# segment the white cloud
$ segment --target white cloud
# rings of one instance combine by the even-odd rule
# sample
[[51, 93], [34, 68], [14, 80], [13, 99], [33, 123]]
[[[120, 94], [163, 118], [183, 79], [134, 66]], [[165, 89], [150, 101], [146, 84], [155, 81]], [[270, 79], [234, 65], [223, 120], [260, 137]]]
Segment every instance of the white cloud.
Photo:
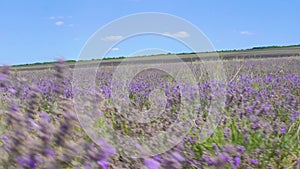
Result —
[[56, 24], [54, 25], [59, 26], [61, 26], [65, 23], [62, 21], [58, 21], [54, 23]]
[[116, 48], [112, 48], [111, 51], [119, 51], [119, 48], [115, 47]]
[[118, 41], [124, 38], [122, 37], [124, 36], [116, 35], [114, 36], [108, 36], [101, 39], [101, 40], [106, 41]]
[[168, 32], [164, 33], [164, 35], [173, 37], [174, 38], [185, 38], [190, 37], [189, 33], [188, 33], [184, 31], [178, 31], [180, 32], [170, 33]]
[[250, 36], [251, 35], [255, 35], [255, 33], [250, 31], [240, 31], [241, 36], [242, 35], [245, 35]]
[[52, 20], [57, 19], [62, 19], [73, 18], [73, 16], [69, 15], [71, 16], [64, 16], [60, 15], [62, 16], [51, 16], [48, 18]]

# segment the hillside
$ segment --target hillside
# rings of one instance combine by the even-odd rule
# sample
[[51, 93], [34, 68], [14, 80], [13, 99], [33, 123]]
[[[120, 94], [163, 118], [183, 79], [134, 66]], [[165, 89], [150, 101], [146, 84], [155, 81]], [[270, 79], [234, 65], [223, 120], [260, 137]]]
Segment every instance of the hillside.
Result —
[[[211, 55], [215, 56], [217, 53], [223, 60], [234, 59], [238, 59], [261, 58], [270, 58], [283, 57], [296, 56], [300, 56], [300, 45], [293, 45], [289, 46], [274, 46], [258, 47], [254, 47], [250, 49], [236, 50], [230, 50], [213, 52], [193, 53], [184, 53], [174, 54], [186, 62], [190, 62], [195, 61], [200, 59], [210, 59]], [[172, 59], [163, 59], [166, 58], [172, 58], [165, 55], [139, 56], [127, 58], [126, 57], [126, 61], [132, 63], [136, 62], [141, 63], [141, 58], [143, 63], [156, 63], [161, 60], [165, 60], [168, 62], [173, 62]], [[14, 69], [19, 70], [36, 70], [49, 69], [53, 67], [54, 62], [47, 62], [43, 63], [37, 63], [22, 65], [13, 65]], [[117, 65], [121, 63], [124, 57], [119, 57], [117, 58], [105, 58], [101, 61], [101, 65]], [[79, 61], [80, 65], [85, 65], [89, 66], [93, 65], [97, 66], [100, 60], [91, 60], [87, 61]], [[75, 66], [76, 60], [66, 60], [67, 64], [71, 69]]]

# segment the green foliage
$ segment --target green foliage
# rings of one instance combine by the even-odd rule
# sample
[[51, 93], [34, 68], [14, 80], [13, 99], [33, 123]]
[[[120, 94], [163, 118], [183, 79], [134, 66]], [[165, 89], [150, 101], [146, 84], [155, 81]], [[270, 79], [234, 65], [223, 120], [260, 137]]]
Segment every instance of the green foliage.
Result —
[[116, 57], [104, 58], [101, 60], [110, 60], [121, 59], [125, 59], [125, 57], [123, 56], [119, 56], [121, 57]]

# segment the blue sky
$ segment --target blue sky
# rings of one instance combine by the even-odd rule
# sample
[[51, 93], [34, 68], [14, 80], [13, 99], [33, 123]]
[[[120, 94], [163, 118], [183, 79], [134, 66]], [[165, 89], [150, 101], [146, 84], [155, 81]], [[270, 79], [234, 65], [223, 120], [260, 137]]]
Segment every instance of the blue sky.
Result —
[[[81, 1], [77, 0], [54, 1], [22, 0], [6, 0], [0, 2], [0, 64], [17, 64], [50, 61], [54, 61], [57, 58], [63, 57], [66, 59], [77, 59], [82, 48], [91, 35], [100, 28], [114, 20], [127, 15], [142, 12], [159, 12], [172, 14], [187, 20], [195, 25], [210, 39], [216, 50], [249, 48], [255, 46], [300, 44], [300, 12], [299, 14], [300, 1], [296, 0], [284, 1], [260, 1], [256, 0], [248, 1], [233, 0], [229, 1], [172, 0], [112, 0], [108, 1], [92, 0]], [[121, 44], [109, 52], [109, 56], [116, 56], [129, 55], [146, 48], [159, 48], [166, 51], [173, 52], [186, 52], [185, 48], [180, 47], [180, 45], [162, 38], [155, 39], [149, 36], [144, 38], [140, 37], [132, 40], [126, 44]], [[180, 33], [184, 35], [185, 31]]]

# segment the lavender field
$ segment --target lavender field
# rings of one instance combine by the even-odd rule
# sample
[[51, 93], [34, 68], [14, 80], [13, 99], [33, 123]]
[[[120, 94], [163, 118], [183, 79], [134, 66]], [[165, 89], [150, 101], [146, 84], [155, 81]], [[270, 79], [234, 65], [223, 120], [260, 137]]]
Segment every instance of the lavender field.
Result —
[[[201, 64], [197, 62], [187, 63], [195, 74], [197, 82], [197, 87], [184, 91], [184, 84], [179, 84], [163, 72], [151, 71], [138, 77], [130, 83], [127, 89], [131, 100], [130, 106], [138, 110], [149, 109], [151, 102], [148, 98], [151, 92], [158, 87], [167, 98], [163, 113], [157, 118], [148, 123], [135, 123], [126, 119], [125, 115], [118, 111], [112, 98], [114, 86], [118, 86], [119, 82], [112, 79], [116, 66], [106, 66], [96, 73], [96, 87], [88, 93], [81, 93], [86, 105], [78, 105], [85, 110], [89, 110], [89, 105], [95, 105], [92, 114], [95, 118], [88, 124], [95, 128], [108, 131], [113, 130], [124, 136], [135, 138], [144, 138], [156, 136], [157, 131], [166, 131], [174, 123], [180, 110], [182, 95], [187, 95], [194, 108], [195, 117], [191, 122], [193, 126], [181, 142], [164, 153], [142, 158], [132, 158], [125, 154], [127, 146], [117, 147], [102, 138], [92, 139], [82, 127], [83, 123], [79, 123], [77, 111], [74, 107], [74, 92], [82, 91], [80, 87], [73, 88], [73, 70], [64, 66], [64, 62], [58, 62], [53, 70], [18, 71], [6, 66], [1, 67], [0, 78], [0, 147], [0, 168], [82, 168], [86, 169], [99, 168], [143, 168], [148, 169], [171, 168], [177, 169], [184, 168], [188, 169], [205, 168], [231, 168], [235, 169], [266, 168], [272, 169], [289, 168], [300, 168], [300, 57], [288, 57], [282, 58], [227, 60], [223, 62], [225, 81], [220, 81], [208, 78], [200, 70]], [[215, 92], [213, 86], [223, 86], [221, 94], [223, 103], [219, 105], [217, 109], [212, 109]], [[83, 70], [82, 82], [90, 71]], [[96, 95], [94, 100], [85, 99], [90, 94]], [[215, 128], [208, 128], [213, 120]], [[137, 146], [137, 151], [145, 151]], [[215, 65], [212, 60], [211, 66]], [[110, 130], [105, 128], [109, 126]]]

